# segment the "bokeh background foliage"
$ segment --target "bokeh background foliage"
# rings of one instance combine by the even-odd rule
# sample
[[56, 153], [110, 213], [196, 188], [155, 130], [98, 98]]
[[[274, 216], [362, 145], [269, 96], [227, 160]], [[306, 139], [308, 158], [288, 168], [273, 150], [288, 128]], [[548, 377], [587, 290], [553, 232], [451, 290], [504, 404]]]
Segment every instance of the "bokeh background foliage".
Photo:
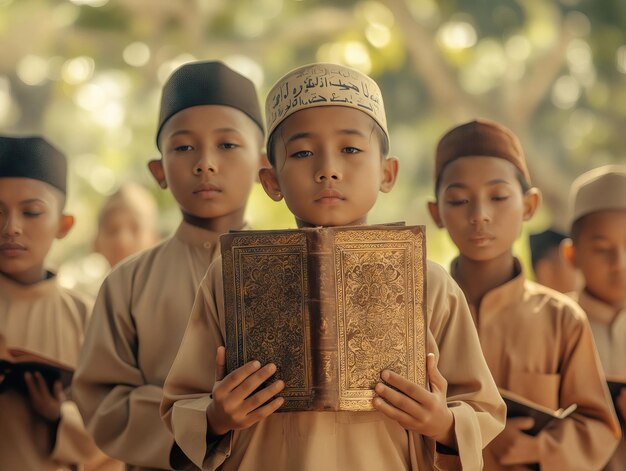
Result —
[[[221, 59], [256, 82], [262, 98], [275, 80], [293, 67], [315, 61], [341, 62], [373, 75], [383, 90], [392, 137], [392, 152], [401, 159], [400, 179], [392, 194], [382, 196], [369, 221], [374, 222], [398, 220], [428, 225], [428, 256], [446, 265], [455, 253], [449, 239], [431, 224], [424, 203], [432, 194], [432, 164], [434, 147], [440, 135], [454, 123], [480, 116], [496, 119], [510, 127], [523, 139], [534, 184], [544, 192], [544, 206], [519, 239], [517, 251], [527, 261], [526, 234], [552, 225], [565, 228], [567, 188], [575, 176], [592, 167], [613, 162], [625, 162], [626, 136], [626, 3], [622, 0], [475, 0], [469, 1], [433, 0], [0, 0], [0, 131], [8, 133], [43, 133], [69, 154], [71, 161], [69, 210], [77, 216], [77, 224], [71, 236], [53, 250], [53, 264], [65, 260], [65, 284], [96, 271], [89, 257], [99, 204], [122, 182], [129, 179], [148, 185], [160, 202], [162, 233], [168, 233], [180, 220], [172, 197], [156, 188], [146, 168], [146, 161], [158, 155], [154, 143], [160, 88], [172, 69], [193, 59]], [[274, 204], [256, 187], [249, 204], [248, 221], [256, 228], [293, 227], [293, 221], [283, 204]]]

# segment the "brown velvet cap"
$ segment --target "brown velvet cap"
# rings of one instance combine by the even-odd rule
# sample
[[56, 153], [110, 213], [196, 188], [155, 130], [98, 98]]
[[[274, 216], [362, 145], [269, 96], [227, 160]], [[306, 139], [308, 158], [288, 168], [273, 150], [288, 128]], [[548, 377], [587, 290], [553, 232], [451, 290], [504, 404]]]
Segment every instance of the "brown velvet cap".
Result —
[[490, 120], [480, 118], [457, 126], [448, 131], [440, 140], [436, 150], [434, 180], [437, 181], [446, 165], [455, 160], [462, 157], [475, 157], [480, 156], [502, 158], [512, 163], [522, 174], [530, 185], [530, 176], [528, 171], [524, 154], [520, 141], [511, 130], [500, 124]]
[[0, 177], [14, 177], [29, 178], [42, 181], [55, 187], [65, 194], [67, 185], [67, 163], [65, 155], [42, 137], [36, 136], [23, 137], [7, 136], [0, 136]]
[[610, 210], [626, 209], [626, 165], [606, 165], [589, 171], [581, 175], [573, 182], [570, 193], [570, 225], [585, 215], [599, 211]]
[[263, 120], [256, 90], [254, 84], [247, 78], [231, 69], [223, 63], [218, 61], [199, 61], [185, 64], [174, 71], [163, 87], [156, 140], [157, 148], [159, 148], [159, 136], [166, 122], [175, 114], [187, 108], [204, 105], [219, 105], [228, 106], [240, 110], [249, 116], [259, 127], [263, 132]]

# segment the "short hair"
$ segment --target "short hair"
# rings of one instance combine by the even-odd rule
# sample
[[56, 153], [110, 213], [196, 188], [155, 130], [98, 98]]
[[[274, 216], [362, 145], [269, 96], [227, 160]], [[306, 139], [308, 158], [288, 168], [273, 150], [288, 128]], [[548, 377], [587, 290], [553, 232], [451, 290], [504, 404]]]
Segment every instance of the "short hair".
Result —
[[559, 231], [552, 229], [548, 229], [539, 233], [530, 234], [529, 239], [529, 243], [531, 258], [531, 264], [534, 269], [538, 262], [543, 259], [549, 259], [554, 257], [555, 253], [558, 255], [558, 250], [562, 241], [567, 238], [567, 235]]
[[[283, 121], [273, 130], [268, 139], [266, 151], [268, 159], [273, 168], [276, 163], [275, 154], [275, 145], [284, 125], [285, 121]], [[374, 124], [373, 131], [377, 136], [380, 144], [381, 157], [384, 158], [388, 156], [390, 148], [390, 144], [388, 136], [378, 123], [371, 118], [370, 118]]]

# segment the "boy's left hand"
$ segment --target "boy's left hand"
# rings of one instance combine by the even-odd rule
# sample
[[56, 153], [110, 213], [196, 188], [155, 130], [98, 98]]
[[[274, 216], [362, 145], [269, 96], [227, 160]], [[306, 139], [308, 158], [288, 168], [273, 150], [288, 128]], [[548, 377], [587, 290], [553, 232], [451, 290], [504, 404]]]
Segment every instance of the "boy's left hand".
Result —
[[534, 422], [531, 418], [525, 417], [507, 419], [505, 429], [494, 441], [494, 446], [500, 450], [500, 463], [503, 465], [517, 465], [537, 463], [540, 461], [539, 441], [536, 436], [532, 436], [522, 432], [533, 427]]
[[53, 391], [50, 391], [46, 382], [43, 377], [39, 372], [33, 373], [25, 373], [24, 377], [32, 407], [37, 413], [50, 422], [55, 422], [60, 419], [61, 411], [61, 405], [65, 398], [63, 392], [61, 381], [54, 382]]
[[[373, 399], [373, 404], [376, 409], [390, 418], [395, 420], [406, 429], [426, 436], [447, 447], [456, 449], [456, 441], [454, 431], [454, 417], [447, 405], [447, 382], [438, 369], [434, 354], [430, 353], [427, 358], [427, 372], [432, 390], [432, 392], [423, 387], [413, 383], [392, 371], [385, 370], [380, 374], [386, 384], [380, 382], [376, 384], [375, 391], [378, 396]], [[396, 390], [388, 386], [393, 386]]]

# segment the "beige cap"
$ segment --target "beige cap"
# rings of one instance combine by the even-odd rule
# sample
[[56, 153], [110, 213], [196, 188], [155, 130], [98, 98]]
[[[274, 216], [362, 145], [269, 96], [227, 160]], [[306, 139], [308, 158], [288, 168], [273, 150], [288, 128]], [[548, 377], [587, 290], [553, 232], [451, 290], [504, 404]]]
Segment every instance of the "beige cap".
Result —
[[596, 168], [581, 175], [573, 182], [570, 193], [570, 226], [581, 217], [594, 212], [605, 210], [626, 209], [626, 165], [607, 165], [602, 167]]
[[288, 117], [299, 110], [323, 106], [342, 106], [357, 109], [372, 117], [388, 136], [386, 119], [381, 91], [375, 81], [363, 73], [342, 65], [327, 63], [315, 63], [297, 68], [283, 76], [272, 88], [267, 96], [265, 108], [267, 127], [267, 135], [270, 136], [277, 126]]

